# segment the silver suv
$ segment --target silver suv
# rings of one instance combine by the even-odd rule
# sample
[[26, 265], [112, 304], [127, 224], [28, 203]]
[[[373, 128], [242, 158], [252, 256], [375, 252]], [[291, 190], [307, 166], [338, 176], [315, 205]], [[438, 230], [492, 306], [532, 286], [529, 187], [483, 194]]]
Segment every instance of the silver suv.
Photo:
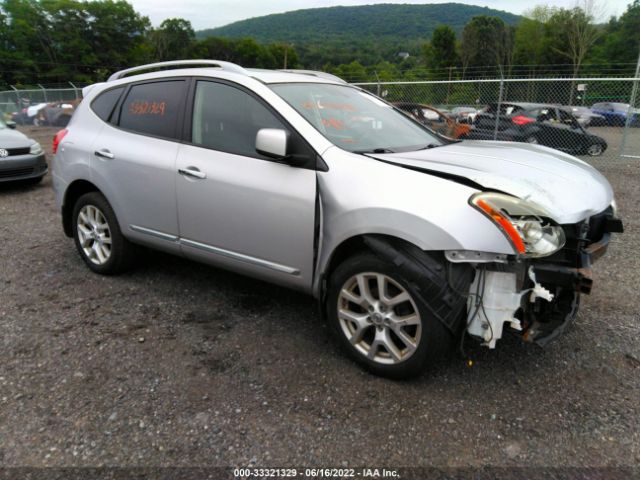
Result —
[[320, 72], [252, 70], [221, 61], [170, 61], [116, 72], [107, 82], [86, 87], [83, 100], [69, 124], [54, 140], [53, 179], [65, 233], [74, 239], [82, 260], [97, 274], [121, 273], [134, 262], [138, 245], [148, 246], [310, 293], [318, 299], [336, 337], [355, 360], [377, 374], [394, 377], [412, 376], [468, 334], [492, 349], [507, 328], [520, 334], [525, 341], [543, 344], [558, 335], [576, 315], [580, 294], [590, 292], [590, 263], [606, 251], [611, 232], [622, 231], [622, 223], [616, 217], [612, 188], [604, 177], [585, 162], [546, 147], [503, 142], [457, 141], [439, 136], [374, 95]]

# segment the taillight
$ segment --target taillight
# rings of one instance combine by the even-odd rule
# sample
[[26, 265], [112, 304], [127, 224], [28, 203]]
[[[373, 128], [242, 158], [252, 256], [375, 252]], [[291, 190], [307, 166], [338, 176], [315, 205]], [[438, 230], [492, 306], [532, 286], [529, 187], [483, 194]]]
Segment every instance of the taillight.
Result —
[[53, 138], [53, 142], [52, 149], [54, 155], [56, 154], [59, 146], [61, 142], [68, 132], [68, 130], [66, 129], [62, 129], [55, 134]]
[[535, 122], [536, 120], [532, 118], [521, 115], [519, 115], [512, 118], [512, 123], [513, 123], [517, 125], [524, 125]]

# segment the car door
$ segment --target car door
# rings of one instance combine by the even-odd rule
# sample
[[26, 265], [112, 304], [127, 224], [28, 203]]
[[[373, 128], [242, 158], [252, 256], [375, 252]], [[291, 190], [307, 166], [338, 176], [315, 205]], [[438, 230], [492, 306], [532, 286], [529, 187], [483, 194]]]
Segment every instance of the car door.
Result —
[[535, 116], [539, 130], [536, 134], [537, 142], [543, 145], [554, 148], [560, 148], [562, 141], [562, 132], [559, 132], [558, 126], [559, 122], [557, 111], [555, 108], [544, 106], [531, 111], [531, 115]]
[[558, 109], [558, 114], [560, 121], [558, 128], [561, 133], [558, 149], [568, 152], [580, 152], [584, 150], [584, 144], [587, 138], [582, 128], [574, 116], [562, 109]]
[[615, 123], [614, 116], [614, 111], [613, 106], [609, 103], [603, 103], [595, 104], [593, 108], [594, 111], [604, 116], [606, 121], [607, 125], [611, 125]]
[[427, 107], [422, 108], [423, 115], [425, 119], [425, 125], [434, 131], [443, 135], [451, 137], [453, 133], [448, 121], [444, 116], [435, 110]]
[[175, 189], [175, 164], [178, 151], [178, 127], [181, 123], [187, 87], [186, 79], [172, 79], [133, 84], [126, 90], [109, 123], [105, 124], [95, 140], [92, 175], [114, 208], [124, 234], [141, 242], [169, 251], [180, 251], [177, 244], [178, 228]]
[[176, 185], [180, 238], [183, 253], [190, 257], [274, 282], [302, 289], [309, 289], [312, 283], [314, 251], [316, 198], [316, 173], [314, 169], [292, 167], [275, 161], [257, 153], [255, 147], [256, 133], [263, 128], [287, 129], [289, 136], [289, 154], [316, 155], [299, 135], [264, 103], [250, 92], [236, 85], [213, 80], [196, 80], [193, 87], [193, 105], [187, 120], [190, 126], [185, 134], [185, 143], [178, 149]]

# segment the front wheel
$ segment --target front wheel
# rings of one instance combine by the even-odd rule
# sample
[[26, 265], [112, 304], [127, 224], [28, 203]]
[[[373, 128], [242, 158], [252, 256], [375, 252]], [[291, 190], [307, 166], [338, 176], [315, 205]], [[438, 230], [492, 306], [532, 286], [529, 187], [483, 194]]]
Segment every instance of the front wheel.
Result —
[[[419, 374], [429, 361], [441, 357], [449, 348], [461, 324], [457, 322], [465, 309], [464, 299], [449, 289], [445, 276], [438, 277], [445, 272], [443, 265], [434, 260], [430, 264], [434, 269], [425, 271], [419, 286], [410, 273], [388, 261], [367, 253], [350, 258], [337, 268], [331, 277], [327, 299], [327, 313], [334, 333], [343, 347], [354, 360], [375, 374], [393, 378], [407, 378]], [[456, 317], [452, 330], [445, 326], [443, 318]]]
[[77, 250], [85, 263], [94, 272], [106, 275], [120, 273], [128, 269], [134, 261], [135, 247], [122, 235], [114, 211], [104, 196], [97, 192], [91, 192], [81, 196], [75, 204], [72, 216], [73, 235]]

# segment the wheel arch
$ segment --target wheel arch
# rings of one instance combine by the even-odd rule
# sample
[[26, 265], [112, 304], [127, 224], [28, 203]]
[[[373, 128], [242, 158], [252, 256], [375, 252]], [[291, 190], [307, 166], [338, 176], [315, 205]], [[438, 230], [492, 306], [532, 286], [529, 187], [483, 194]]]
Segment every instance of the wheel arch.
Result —
[[326, 281], [339, 265], [348, 258], [357, 254], [365, 252], [376, 253], [367, 242], [368, 238], [399, 246], [409, 246], [422, 249], [421, 247], [412, 242], [407, 239], [392, 235], [377, 233], [366, 233], [354, 235], [342, 241], [331, 251], [326, 260], [319, 266], [317, 278], [314, 283], [313, 294], [320, 299], [324, 298]]
[[83, 195], [90, 192], [99, 192], [101, 193], [99, 188], [88, 180], [83, 179], [79, 179], [72, 182], [66, 189], [62, 205], [62, 220], [64, 232], [66, 236], [71, 237], [73, 236], [72, 223], [72, 215], [74, 206], [77, 200]]
[[[437, 285], [444, 302], [451, 310], [451, 314], [441, 315], [442, 312], [432, 312], [451, 334], [456, 335], [460, 332], [465, 304], [465, 294], [460, 292], [467, 292], [475, 273], [474, 269], [468, 264], [461, 263], [455, 264], [448, 264], [441, 250], [424, 250], [419, 246], [405, 239], [389, 235], [375, 234], [364, 234], [351, 237], [343, 242], [334, 249], [328, 262], [319, 286], [320, 309], [323, 317], [327, 315], [326, 306], [326, 301], [329, 288], [330, 277], [342, 262], [354, 255], [368, 252], [391, 264], [396, 268], [415, 286], [420, 290], [424, 284], [423, 280], [429, 279]], [[456, 303], [455, 298], [464, 300]], [[428, 297], [422, 296], [423, 300]]]

